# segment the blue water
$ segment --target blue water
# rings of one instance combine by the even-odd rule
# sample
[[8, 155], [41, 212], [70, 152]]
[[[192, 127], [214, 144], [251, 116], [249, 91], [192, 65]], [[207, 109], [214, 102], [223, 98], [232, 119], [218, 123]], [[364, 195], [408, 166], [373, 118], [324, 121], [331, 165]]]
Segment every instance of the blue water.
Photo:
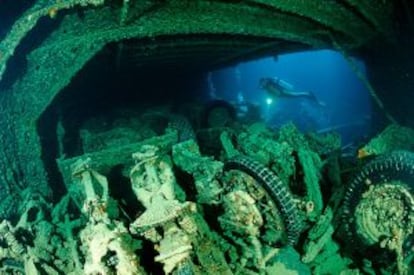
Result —
[[[212, 72], [211, 77], [217, 97], [230, 101], [237, 102], [242, 94], [243, 100], [260, 105], [263, 120], [271, 127], [278, 127], [288, 122], [292, 122], [303, 131], [323, 131], [334, 126], [342, 136], [344, 144], [364, 138], [370, 130], [371, 115], [372, 109], [370, 96], [366, 88], [351, 68], [349, 64], [340, 53], [330, 50], [320, 50], [283, 55], [239, 64], [235, 66]], [[260, 89], [258, 84], [261, 77], [278, 77], [293, 85], [295, 89], [305, 91], [312, 91], [320, 101], [324, 102], [326, 106], [322, 107], [307, 99], [299, 98], [284, 98], [273, 100], [271, 104], [267, 103], [268, 96], [265, 91]], [[358, 69], [365, 74], [365, 67], [363, 63], [357, 60], [352, 60], [358, 65]]]

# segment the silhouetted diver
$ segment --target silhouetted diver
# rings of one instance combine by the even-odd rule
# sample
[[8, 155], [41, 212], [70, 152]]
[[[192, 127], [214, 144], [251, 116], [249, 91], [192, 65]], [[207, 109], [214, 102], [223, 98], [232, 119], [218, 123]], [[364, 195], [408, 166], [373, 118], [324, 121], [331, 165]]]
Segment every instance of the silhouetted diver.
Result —
[[317, 99], [315, 95], [311, 92], [296, 91], [292, 85], [276, 77], [273, 78], [267, 77], [265, 78], [261, 78], [259, 82], [260, 88], [264, 89], [268, 93], [270, 97], [275, 98], [284, 98], [282, 97], [288, 98], [299, 97], [306, 98], [313, 101], [321, 106], [325, 106], [325, 104]]

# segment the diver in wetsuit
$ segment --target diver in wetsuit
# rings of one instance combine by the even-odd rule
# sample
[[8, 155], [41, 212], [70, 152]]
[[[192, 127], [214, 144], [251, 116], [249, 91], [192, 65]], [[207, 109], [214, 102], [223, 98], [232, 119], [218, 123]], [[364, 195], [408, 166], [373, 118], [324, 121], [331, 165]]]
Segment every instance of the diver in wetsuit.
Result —
[[265, 78], [261, 78], [259, 81], [260, 88], [266, 91], [270, 97], [275, 98], [290, 98], [299, 97], [306, 98], [313, 101], [321, 106], [325, 106], [325, 104], [317, 99], [315, 95], [311, 92], [296, 91], [292, 85], [276, 77], [273, 78], [267, 77]]

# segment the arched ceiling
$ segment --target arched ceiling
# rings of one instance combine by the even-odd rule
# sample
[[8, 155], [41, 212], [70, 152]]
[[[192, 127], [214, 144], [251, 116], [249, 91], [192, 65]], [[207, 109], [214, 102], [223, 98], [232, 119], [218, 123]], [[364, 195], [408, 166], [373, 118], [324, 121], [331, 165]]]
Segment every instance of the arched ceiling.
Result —
[[102, 46], [108, 43], [123, 41], [114, 48], [118, 64], [136, 65], [149, 64], [182, 64], [188, 66], [215, 66], [265, 55], [272, 55], [313, 48], [331, 48], [334, 41], [346, 50], [356, 49], [368, 44], [379, 37], [389, 37], [392, 29], [392, 1], [379, 1], [374, 4], [370, 0], [314, 1], [299, 0], [201, 1], [122, 1], [80, 0], [64, 0], [60, 1], [39, 1], [23, 14], [0, 44], [0, 75], [4, 73], [8, 59], [13, 55], [20, 42], [36, 25], [41, 18], [45, 20], [62, 20], [56, 30], [47, 35], [45, 41], [31, 55], [46, 57], [53, 53], [53, 48], [78, 48], [80, 44], [93, 44]]

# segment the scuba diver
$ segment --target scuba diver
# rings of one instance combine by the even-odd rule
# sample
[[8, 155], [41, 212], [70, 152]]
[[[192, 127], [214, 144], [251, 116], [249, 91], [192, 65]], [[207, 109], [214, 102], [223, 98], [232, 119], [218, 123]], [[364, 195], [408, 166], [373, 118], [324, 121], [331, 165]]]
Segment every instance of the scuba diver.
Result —
[[311, 92], [296, 91], [292, 85], [276, 77], [273, 78], [267, 77], [265, 78], [261, 78], [259, 81], [260, 88], [266, 91], [271, 98], [290, 98], [299, 97], [306, 98], [313, 101], [321, 106], [325, 106], [326, 104], [318, 100], [315, 95]]

